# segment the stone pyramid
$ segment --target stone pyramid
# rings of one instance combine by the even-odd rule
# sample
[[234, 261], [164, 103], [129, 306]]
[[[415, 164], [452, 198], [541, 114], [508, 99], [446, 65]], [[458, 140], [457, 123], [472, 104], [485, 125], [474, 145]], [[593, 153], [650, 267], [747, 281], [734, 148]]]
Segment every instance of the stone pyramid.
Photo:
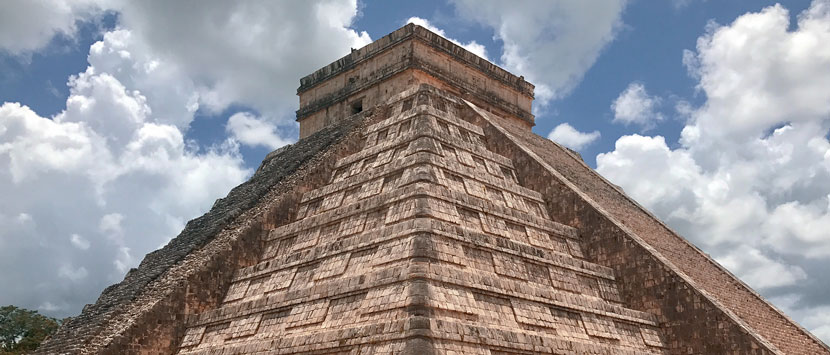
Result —
[[195, 220], [167, 246], [151, 254], [119, 284], [110, 287], [78, 317], [67, 323], [40, 349], [40, 353], [255, 354], [830, 354], [830, 349], [588, 167], [577, 154], [532, 133], [532, 85], [419, 26], [410, 24], [300, 80], [300, 142], [270, 153], [252, 179], [218, 201], [208, 214]]

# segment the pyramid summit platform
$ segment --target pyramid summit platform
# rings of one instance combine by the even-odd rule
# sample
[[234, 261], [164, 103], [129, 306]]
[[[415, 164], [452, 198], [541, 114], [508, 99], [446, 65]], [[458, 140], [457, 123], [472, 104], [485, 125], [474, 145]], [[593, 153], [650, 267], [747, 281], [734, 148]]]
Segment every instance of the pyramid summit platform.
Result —
[[96, 302], [66, 324], [38, 350], [43, 354], [714, 354], [830, 354], [828, 347], [586, 165], [577, 154], [532, 132], [533, 85], [420, 26], [410, 24], [301, 79], [298, 117], [301, 140], [270, 153], [252, 178], [215, 203], [209, 213], [194, 220], [166, 246], [150, 254], [118, 284], [107, 288]]

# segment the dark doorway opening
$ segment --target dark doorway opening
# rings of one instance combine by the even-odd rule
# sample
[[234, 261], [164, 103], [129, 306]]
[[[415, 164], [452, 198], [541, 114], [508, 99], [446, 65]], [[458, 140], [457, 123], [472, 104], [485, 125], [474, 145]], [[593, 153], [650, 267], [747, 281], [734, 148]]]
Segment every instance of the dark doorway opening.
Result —
[[363, 108], [362, 99], [360, 100], [358, 100], [351, 103], [351, 114], [355, 114], [359, 113], [363, 111]]

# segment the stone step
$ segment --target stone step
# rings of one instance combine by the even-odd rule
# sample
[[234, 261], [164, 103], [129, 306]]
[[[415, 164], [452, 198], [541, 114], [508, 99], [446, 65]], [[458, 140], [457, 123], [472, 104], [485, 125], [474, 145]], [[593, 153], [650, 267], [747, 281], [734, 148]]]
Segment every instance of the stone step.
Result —
[[[389, 128], [395, 128], [394, 132], [382, 134], [382, 139], [354, 154], [340, 159], [334, 166], [339, 169], [357, 163], [367, 158], [388, 150], [403, 146], [406, 147], [411, 142], [423, 137], [433, 138], [439, 143], [453, 147], [461, 152], [502, 165], [513, 168], [510, 160], [487, 149], [480, 142], [484, 137], [474, 133], [451, 123], [447, 119], [429, 115], [422, 114], [413, 116]], [[440, 150], [433, 149], [433, 153], [440, 154]], [[371, 135], [367, 135], [367, 140], [371, 140]], [[429, 150], [429, 146], [421, 148]]]
[[[389, 240], [374, 248], [339, 254], [325, 260], [309, 264], [297, 265], [287, 269], [265, 270], [249, 277], [241, 277], [235, 280], [226, 297], [225, 305], [218, 309], [200, 315], [195, 323], [212, 323], [250, 313], [265, 312], [284, 308], [298, 302], [312, 302], [316, 299], [357, 292], [389, 283], [401, 282], [417, 277], [476, 290], [524, 300], [528, 302], [545, 303], [551, 306], [604, 315], [612, 314], [621, 320], [654, 324], [655, 320], [652, 315], [627, 309], [598, 296], [607, 297], [606, 293], [614, 291], [613, 280], [593, 277], [563, 268], [532, 263], [540, 270], [549, 270], [547, 276], [536, 273], [536, 277], [523, 277], [515, 275], [515, 270], [500, 271], [497, 257], [489, 267], [475, 260], [475, 255], [464, 261], [453, 254], [460, 254], [451, 247], [460, 244], [457, 240], [439, 240], [422, 232]], [[502, 254], [502, 265], [521, 265], [526, 259]], [[407, 264], [411, 260], [433, 259], [420, 269], [412, 269], [413, 264]], [[565, 283], [577, 283], [580, 277], [591, 280], [592, 284], [582, 283], [576, 288], [568, 287]], [[437, 261], [456, 262], [451, 265], [442, 265]], [[530, 275], [532, 269], [527, 269], [524, 275]], [[471, 265], [465, 268], [460, 265]]]
[[[254, 270], [262, 268], [263, 263], [278, 265], [286, 262], [289, 257], [295, 261], [306, 260], [333, 246], [339, 248], [346, 244], [382, 237], [386, 230], [374, 231], [374, 229], [392, 225], [399, 221], [421, 217], [431, 217], [435, 219], [424, 232], [463, 233], [478, 241], [512, 248], [523, 253], [552, 258], [545, 255], [560, 255], [556, 259], [572, 259], [568, 264], [591, 264], [579, 259], [583, 256], [574, 228], [527, 215], [511, 216], [487, 211], [481, 206], [458, 199], [455, 205], [443, 198], [429, 184], [417, 183], [400, 190], [384, 194], [366, 202], [367, 206], [360, 209], [348, 206], [310, 217], [308, 221], [300, 221], [274, 229], [266, 237], [262, 263], [243, 270]], [[278, 254], [291, 254], [280, 259], [272, 260]], [[294, 255], [305, 249], [311, 249], [307, 254]], [[602, 268], [593, 265], [592, 269]], [[371, 202], [378, 202], [374, 207]]]
[[[303, 204], [308, 204], [315, 201], [321, 205], [325, 198], [340, 199], [339, 194], [348, 194], [354, 198], [361, 199], [375, 194], [385, 181], [388, 182], [391, 177], [408, 172], [423, 165], [429, 165], [429, 170], [435, 178], [433, 182], [448, 187], [454, 187], [460, 191], [466, 191], [474, 196], [501, 201], [508, 198], [508, 202], [517, 201], [507, 206], [527, 211], [523, 204], [524, 200], [530, 200], [541, 206], [545, 202], [538, 193], [520, 186], [511, 181], [493, 175], [483, 170], [455, 164], [441, 157], [432, 154], [422, 153], [416, 153], [376, 167], [354, 176], [342, 179], [324, 187], [305, 193], [302, 199], [300, 209], [304, 208]], [[398, 181], [402, 185], [412, 181], [406, 179]], [[305, 214], [300, 214], [297, 218], [303, 218]]]

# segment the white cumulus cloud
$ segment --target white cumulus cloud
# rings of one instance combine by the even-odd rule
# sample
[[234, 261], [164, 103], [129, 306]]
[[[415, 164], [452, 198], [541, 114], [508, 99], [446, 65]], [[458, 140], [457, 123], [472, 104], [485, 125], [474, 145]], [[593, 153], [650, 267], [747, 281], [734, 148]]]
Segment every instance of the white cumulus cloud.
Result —
[[59, 268], [58, 273], [60, 277], [68, 279], [72, 281], [77, 281], [86, 278], [88, 274], [88, 272], [85, 267], [74, 268], [68, 265], [64, 265]]
[[[120, 25], [128, 30], [137, 47], [171, 69], [170, 78], [182, 76], [193, 82], [202, 108], [219, 112], [232, 103], [252, 107], [263, 115], [282, 125], [294, 126], [293, 113], [297, 106], [296, 90], [300, 77], [313, 71], [350, 52], [350, 48], [360, 48], [372, 41], [366, 32], [357, 32], [349, 27], [357, 15], [357, 0], [333, 0], [288, 2], [260, 1], [231, 2], [211, 0], [166, 2], [145, 1], [127, 2], [120, 8]], [[288, 136], [297, 135], [293, 130]]]
[[548, 135], [548, 139], [552, 140], [574, 150], [578, 151], [600, 138], [600, 131], [584, 132], [580, 132], [567, 123], [562, 123], [555, 127]]
[[416, 17], [410, 17], [405, 23], [412, 23], [419, 25], [428, 29], [456, 44], [477, 55], [485, 59], [488, 59], [486, 49], [484, 45], [480, 44], [473, 40], [467, 43], [463, 43], [446, 35], [445, 31], [434, 26], [427, 20], [422, 18]]
[[277, 133], [277, 128], [270, 122], [262, 119], [248, 112], [242, 112], [234, 114], [230, 117], [226, 125], [226, 131], [235, 139], [241, 143], [251, 146], [263, 146], [273, 150], [283, 146], [289, 143], [286, 139], [280, 137]]
[[72, 234], [70, 237], [71, 244], [77, 248], [81, 250], [85, 250], [89, 249], [90, 245], [90, 242], [79, 235], [77, 234]]
[[99, 1], [93, 0], [11, 0], [3, 2], [0, 12], [0, 53], [5, 52], [15, 55], [28, 54], [44, 47], [58, 34], [69, 38], [75, 37], [77, 29], [76, 23], [80, 20], [91, 19], [102, 11]]
[[640, 126], [644, 129], [654, 128], [655, 122], [663, 120], [663, 115], [657, 110], [661, 103], [661, 99], [648, 94], [643, 84], [634, 82], [630, 84], [611, 104], [611, 108], [614, 113], [613, 121], [625, 124], [635, 124]]
[[[77, 312], [80, 305], [93, 301], [95, 295], [105, 286], [120, 279], [125, 271], [137, 263], [130, 250], [146, 253], [176, 234], [186, 221], [209, 208], [215, 198], [223, 195], [250, 173], [233, 147], [196, 151], [186, 149], [182, 134], [173, 126], [150, 123], [138, 97], [130, 94], [110, 77], [102, 75], [84, 82], [93, 88], [72, 87], [70, 99], [82, 103], [83, 109], [74, 111], [70, 108], [53, 118], [41, 117], [27, 107], [14, 103], [5, 103], [0, 108], [0, 192], [8, 203], [0, 204], [0, 216], [26, 215], [25, 223], [0, 218], [0, 270], [0, 282], [22, 286], [4, 290], [0, 295], [2, 302], [33, 308], [46, 303], [62, 307], [55, 314], [65, 315]], [[124, 122], [99, 122], [92, 116], [103, 107], [130, 114], [107, 116]]]
[[[161, 2], [11, 1], [0, 13], [0, 50], [15, 55], [35, 52], [57, 36], [73, 37], [80, 22], [90, 20], [107, 10], [118, 12], [117, 25], [89, 48], [88, 68], [67, 80], [70, 91], [65, 110], [52, 117], [44, 117], [22, 103], [10, 102], [0, 103], [0, 195], [6, 203], [0, 204], [0, 278], [0, 283], [22, 286], [0, 291], [0, 303], [41, 309], [59, 317], [78, 313], [83, 304], [92, 302], [104, 287], [117, 281], [147, 253], [159, 247], [181, 231], [186, 221], [205, 212], [215, 200], [251, 175], [239, 152], [239, 144], [262, 145], [273, 149], [297, 138], [293, 112], [297, 108], [296, 88], [300, 77], [371, 41], [367, 34], [349, 28], [357, 15], [357, 0], [284, 2], [246, 2], [204, 1]], [[249, 108], [260, 115], [237, 115], [226, 124], [228, 137], [209, 147], [185, 138], [197, 112], [220, 113], [232, 105]]]
[[739, 247], [736, 251], [718, 259], [721, 264], [733, 272], [742, 275], [744, 281], [757, 287], [762, 289], [774, 287], [790, 286], [804, 280], [807, 276], [805, 272], [801, 267], [794, 265], [789, 265], [784, 261], [773, 259], [759, 250], [748, 246], [744, 245]]
[[[830, 46], [830, 0], [815, 0], [808, 9], [798, 15], [798, 24], [791, 29], [789, 12], [779, 4], [740, 16], [729, 25], [712, 24], [698, 40], [696, 51], [686, 51], [683, 60], [707, 100], [696, 108], [685, 103], [677, 109], [688, 119], [676, 146], [672, 147], [660, 136], [651, 137], [636, 135], [620, 137], [613, 152], [597, 155], [597, 170], [663, 219], [750, 284], [775, 300], [788, 299], [787, 309], [799, 317], [822, 311], [824, 321], [830, 318], [826, 296], [830, 289], [830, 277], [826, 272], [830, 265], [830, 205]], [[827, 340], [827, 328], [813, 318], [803, 322]]]
[[503, 42], [503, 51], [500, 59], [503, 66], [511, 72], [524, 76], [536, 85], [536, 98], [542, 105], [550, 100], [563, 97], [572, 91], [596, 60], [604, 47], [613, 40], [622, 25], [621, 16], [627, 2], [623, 0], [588, 2], [576, 0], [558, 1], [509, 1], [453, 0], [459, 15], [493, 29], [497, 38]]

